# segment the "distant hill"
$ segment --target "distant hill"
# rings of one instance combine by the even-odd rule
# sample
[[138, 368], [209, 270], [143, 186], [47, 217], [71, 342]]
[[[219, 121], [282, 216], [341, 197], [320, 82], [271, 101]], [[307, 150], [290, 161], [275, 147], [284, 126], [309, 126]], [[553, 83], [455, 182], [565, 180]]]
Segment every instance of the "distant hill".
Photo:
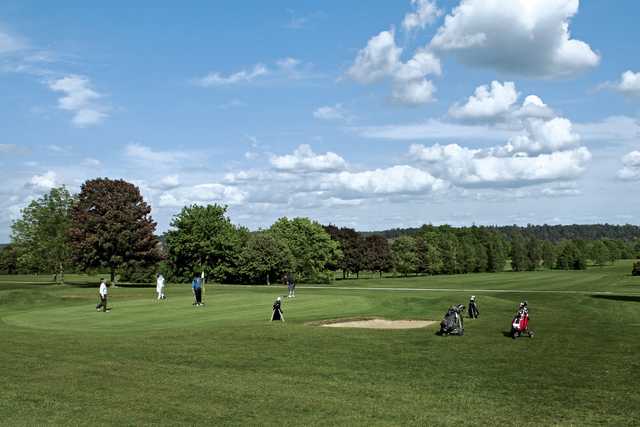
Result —
[[[563, 240], [593, 240], [604, 239], [629, 240], [640, 239], [640, 226], [633, 225], [589, 224], [557, 225], [530, 225], [524, 226], [519, 226], [515, 225], [505, 226], [478, 226], [478, 228], [487, 228], [501, 232], [508, 238], [517, 233], [521, 233], [526, 236], [535, 237], [542, 240], [547, 240], [555, 242]], [[424, 228], [432, 227], [436, 229], [441, 227], [445, 227], [453, 230], [458, 229], [471, 228], [467, 227], [435, 226], [425, 225], [419, 228], [396, 228], [387, 230], [370, 232], [361, 232], [363, 236], [374, 235], [381, 235], [389, 239], [397, 238], [402, 235], [414, 235]]]

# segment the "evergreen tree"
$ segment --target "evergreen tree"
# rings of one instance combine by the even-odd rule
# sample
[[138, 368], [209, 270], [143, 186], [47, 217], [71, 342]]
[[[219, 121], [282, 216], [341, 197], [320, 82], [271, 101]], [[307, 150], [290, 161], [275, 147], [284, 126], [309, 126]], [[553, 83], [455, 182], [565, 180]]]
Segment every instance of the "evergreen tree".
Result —
[[520, 234], [516, 234], [512, 240], [511, 245], [511, 266], [513, 271], [524, 271], [528, 269], [530, 264], [525, 240]]
[[442, 272], [445, 274], [454, 274], [458, 272], [458, 242], [454, 234], [445, 231], [440, 237], [438, 244], [438, 248], [442, 261]]
[[526, 247], [527, 255], [527, 264], [526, 269], [530, 271], [536, 270], [540, 266], [542, 259], [542, 244], [538, 239], [534, 238], [529, 238], [527, 242], [527, 249]]
[[484, 272], [488, 271], [488, 265], [489, 261], [487, 248], [484, 244], [477, 243], [475, 247], [476, 249], [476, 266], [473, 272]]
[[609, 251], [606, 245], [601, 241], [597, 241], [592, 244], [591, 251], [591, 258], [595, 265], [601, 266], [605, 265], [608, 261], [610, 257]]
[[459, 265], [458, 272], [463, 273], [471, 273], [476, 271], [478, 260], [476, 253], [476, 249], [471, 239], [467, 237], [462, 239], [459, 245], [460, 251], [460, 256], [458, 257], [458, 261]]
[[551, 269], [555, 267], [556, 261], [556, 252], [555, 245], [549, 241], [544, 241], [542, 244], [542, 264], [544, 268]]
[[506, 245], [501, 236], [495, 232], [489, 232], [485, 237], [484, 243], [487, 253], [487, 271], [492, 272], [499, 272], [503, 271], [506, 263], [507, 255]]

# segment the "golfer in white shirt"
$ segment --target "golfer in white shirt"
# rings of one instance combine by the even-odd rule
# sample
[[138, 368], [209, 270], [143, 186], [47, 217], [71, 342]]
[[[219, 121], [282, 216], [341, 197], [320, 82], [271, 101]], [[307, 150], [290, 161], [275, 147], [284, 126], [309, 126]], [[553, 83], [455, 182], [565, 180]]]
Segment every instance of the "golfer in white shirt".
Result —
[[107, 311], [107, 298], [108, 292], [107, 285], [104, 278], [102, 278], [101, 281], [99, 289], [100, 303], [96, 306], [96, 310], [100, 310], [101, 307], [104, 313], [105, 312]]
[[165, 284], [165, 279], [161, 273], [158, 273], [157, 276], [156, 289], [157, 295], [157, 300], [166, 299], [165, 292], [164, 294]]

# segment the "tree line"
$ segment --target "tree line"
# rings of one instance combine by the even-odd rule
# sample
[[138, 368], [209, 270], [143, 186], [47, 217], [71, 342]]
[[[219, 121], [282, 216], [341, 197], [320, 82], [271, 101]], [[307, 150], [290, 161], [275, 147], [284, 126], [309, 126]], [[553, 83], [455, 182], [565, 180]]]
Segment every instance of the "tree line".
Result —
[[160, 237], [155, 235], [156, 225], [151, 216], [151, 209], [136, 186], [125, 181], [100, 178], [84, 182], [78, 194], [72, 195], [65, 187], [55, 188], [41, 198], [32, 201], [22, 210], [20, 218], [12, 224], [11, 243], [0, 250], [0, 272], [5, 274], [24, 273], [54, 274], [56, 281], [63, 282], [65, 272], [108, 271], [111, 281], [148, 282], [160, 271], [171, 281], [184, 282], [203, 272], [209, 280], [230, 283], [271, 283], [279, 281], [285, 273], [293, 273], [298, 281], [328, 282], [338, 274], [341, 278], [358, 277], [361, 272], [432, 275], [499, 272], [509, 268], [514, 271], [531, 271], [541, 269], [585, 269], [588, 263], [601, 266], [623, 258], [637, 258], [640, 253], [640, 239], [631, 237], [622, 239], [542, 239], [529, 227], [459, 227], [426, 225], [390, 239], [383, 234], [360, 233], [351, 228], [320, 224], [307, 218], [281, 218], [265, 230], [252, 231], [232, 223], [224, 205], [186, 206], [172, 218], [170, 230]]
[[[540, 240], [547, 240], [556, 243], [566, 240], [582, 240], [589, 241], [605, 239], [631, 241], [640, 239], [640, 226], [627, 224], [623, 225], [601, 224], [544, 225], [537, 225], [529, 224], [523, 227], [515, 225], [503, 226], [486, 226], [504, 235], [509, 239], [516, 235], [523, 235], [528, 238], [536, 238]], [[397, 228], [381, 231], [363, 232], [364, 236], [371, 235], [381, 235], [389, 239], [393, 239], [405, 235], [414, 235], [420, 232], [420, 227], [415, 228]]]

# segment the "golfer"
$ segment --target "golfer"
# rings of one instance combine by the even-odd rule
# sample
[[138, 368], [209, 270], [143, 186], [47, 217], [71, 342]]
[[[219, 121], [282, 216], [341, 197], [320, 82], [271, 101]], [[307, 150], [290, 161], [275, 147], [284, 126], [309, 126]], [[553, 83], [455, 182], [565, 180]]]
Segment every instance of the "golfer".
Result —
[[195, 300], [194, 304], [192, 305], [199, 306], [203, 305], [202, 300], [202, 280], [200, 276], [196, 274], [192, 282], [192, 289]]
[[284, 323], [284, 318], [281, 306], [281, 297], [277, 297], [277, 298], [272, 307], [272, 312], [271, 321], [283, 321]]
[[157, 299], [159, 300], [166, 299], [165, 292], [164, 294], [165, 284], [165, 279], [161, 273], [158, 273], [157, 276], [156, 289], [157, 295]]
[[107, 285], [104, 278], [101, 278], [101, 280], [99, 290], [100, 303], [96, 306], [96, 310], [99, 311], [101, 307], [104, 313], [105, 312], [107, 311], [107, 298], [108, 292]]
[[286, 277], [287, 277], [288, 293], [288, 297], [291, 298], [295, 297], [295, 284], [294, 277], [292, 273], [288, 273]]

